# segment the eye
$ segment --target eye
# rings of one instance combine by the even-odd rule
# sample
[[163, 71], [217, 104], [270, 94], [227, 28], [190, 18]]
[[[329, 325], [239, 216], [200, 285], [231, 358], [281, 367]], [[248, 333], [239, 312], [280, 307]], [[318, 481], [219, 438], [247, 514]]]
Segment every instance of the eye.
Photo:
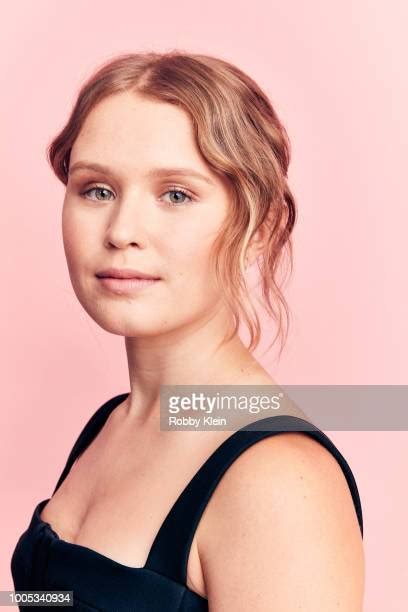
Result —
[[[175, 187], [173, 187], [167, 191], [164, 195], [169, 194], [177, 194], [178, 198], [183, 197], [181, 198], [187, 197], [190, 201], [191, 202], [194, 198], [194, 196], [188, 191], [183, 188]], [[184, 200], [177, 199], [176, 201], [172, 201], [168, 202], [170, 206], [177, 206], [186, 204], [185, 200], [183, 199]]]
[[[107, 188], [103, 186], [95, 186], [81, 193], [81, 196], [85, 196], [89, 194], [91, 192], [107, 192], [113, 195], [113, 192]], [[102, 199], [97, 198], [98, 201], [111, 201], [106, 198], [107, 197], [100, 198]], [[94, 198], [89, 198], [92, 199]]]
[[[110, 201], [113, 199], [110, 197], [105, 197], [109, 194], [114, 196], [113, 192], [109, 189], [102, 185], [96, 185], [80, 193], [80, 195], [92, 200], [97, 201]], [[172, 207], [181, 206], [186, 204], [185, 197], [191, 202], [194, 198], [193, 194], [186, 189], [174, 186], [163, 194], [163, 196], [169, 194], [177, 194], [176, 200], [171, 200], [166, 203]], [[91, 192], [95, 192], [96, 198], [90, 196]], [[102, 197], [98, 197], [96, 194], [102, 195]]]

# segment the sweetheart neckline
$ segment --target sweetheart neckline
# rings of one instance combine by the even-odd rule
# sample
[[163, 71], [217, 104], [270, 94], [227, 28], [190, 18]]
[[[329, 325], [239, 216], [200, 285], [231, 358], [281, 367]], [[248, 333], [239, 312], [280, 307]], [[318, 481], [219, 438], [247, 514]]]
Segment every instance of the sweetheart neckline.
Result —
[[47, 531], [54, 540], [68, 546], [78, 548], [84, 549], [91, 552], [93, 554], [95, 554], [111, 563], [112, 563], [128, 570], [147, 570], [152, 571], [147, 566], [149, 555], [147, 557], [145, 565], [139, 567], [126, 565], [118, 561], [84, 545], [73, 542], [70, 542], [60, 537], [58, 533], [54, 530], [49, 522], [43, 520], [40, 515], [45, 505], [49, 502], [51, 498], [47, 498], [47, 499], [40, 501], [35, 510], [36, 519], [41, 526], [47, 529]]
[[[142, 572], [148, 572], [159, 575], [159, 576], [172, 582], [176, 582], [175, 580], [148, 567], [147, 566], [150, 554], [150, 550], [144, 566], [137, 567], [126, 565], [106, 555], [88, 547], [74, 542], [70, 542], [61, 538], [55, 530], [54, 530], [49, 522], [43, 520], [40, 515], [42, 510], [45, 505], [51, 498], [47, 498], [38, 503], [34, 511], [36, 521], [45, 529], [54, 542], [58, 542], [64, 546], [70, 547], [74, 549], [83, 550], [88, 554], [96, 556], [103, 562], [107, 562], [129, 572], [139, 573]], [[209, 600], [204, 596], [191, 589], [186, 583], [178, 583], [184, 588], [189, 591], [195, 596], [207, 602]]]

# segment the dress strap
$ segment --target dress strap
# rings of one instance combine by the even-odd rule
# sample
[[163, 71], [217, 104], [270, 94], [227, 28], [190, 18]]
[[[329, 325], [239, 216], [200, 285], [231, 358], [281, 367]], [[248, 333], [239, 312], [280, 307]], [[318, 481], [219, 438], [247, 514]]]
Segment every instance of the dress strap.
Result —
[[352, 472], [346, 460], [330, 439], [317, 427], [304, 419], [291, 415], [275, 415], [247, 425], [235, 432], [220, 445], [204, 463], [182, 492], [167, 515], [158, 532], [151, 548], [145, 567], [162, 574], [182, 584], [186, 583], [188, 557], [195, 531], [206, 506], [213, 492], [226, 470], [241, 453], [255, 443], [269, 436], [288, 431], [302, 431], [316, 440], [328, 449], [339, 463], [349, 486], [356, 512], [362, 537], [363, 535], [363, 523], [362, 510], [357, 485]]
[[83, 428], [72, 448], [67, 460], [66, 464], [59, 478], [52, 495], [53, 495], [65, 479], [75, 461], [89, 445], [102, 428], [113, 409], [125, 400], [129, 393], [123, 393], [110, 399], [97, 409], [93, 415], [89, 419]]

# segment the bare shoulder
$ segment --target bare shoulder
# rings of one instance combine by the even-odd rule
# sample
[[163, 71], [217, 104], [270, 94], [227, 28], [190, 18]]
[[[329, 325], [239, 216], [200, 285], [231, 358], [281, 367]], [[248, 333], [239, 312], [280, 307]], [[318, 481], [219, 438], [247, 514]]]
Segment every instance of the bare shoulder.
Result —
[[228, 609], [257, 611], [272, 609], [277, 612], [299, 609], [307, 612], [315, 610], [361, 612], [363, 603], [364, 557], [361, 534], [350, 490], [339, 463], [323, 445], [305, 433], [284, 432], [263, 439], [253, 444], [236, 459], [222, 477], [205, 510], [198, 540], [198, 548], [209, 602], [213, 611]]

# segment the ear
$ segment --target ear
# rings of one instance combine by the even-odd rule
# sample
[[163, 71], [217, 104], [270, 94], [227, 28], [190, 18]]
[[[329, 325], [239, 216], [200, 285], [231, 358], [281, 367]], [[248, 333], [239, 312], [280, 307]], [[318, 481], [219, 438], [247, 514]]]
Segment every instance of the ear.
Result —
[[267, 230], [265, 222], [260, 226], [251, 240], [251, 241], [247, 249], [246, 256], [247, 267], [251, 267], [263, 250], [265, 244], [266, 232]]

